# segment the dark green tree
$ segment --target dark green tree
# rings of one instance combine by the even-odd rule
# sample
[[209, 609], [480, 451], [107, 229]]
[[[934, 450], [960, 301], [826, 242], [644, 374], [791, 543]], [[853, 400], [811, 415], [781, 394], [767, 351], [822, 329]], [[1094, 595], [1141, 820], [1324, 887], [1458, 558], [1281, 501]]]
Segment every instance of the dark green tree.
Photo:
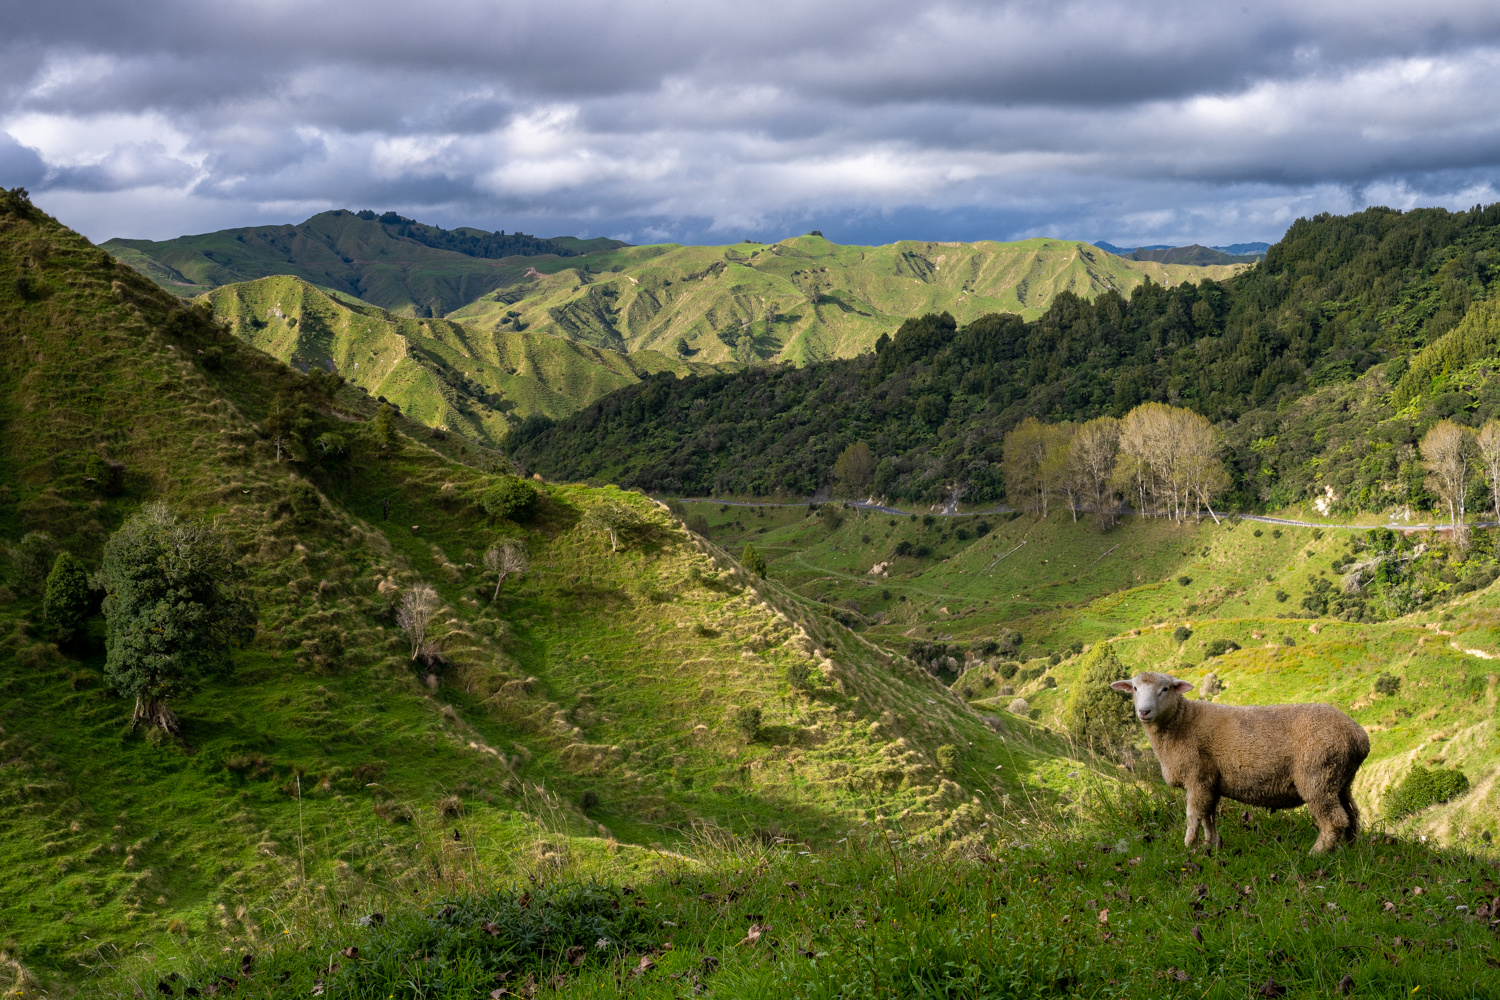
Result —
[[747, 543], [741, 557], [741, 564], [749, 571], [759, 577], [764, 578], [767, 574], [767, 565], [765, 560], [751, 544]]
[[208, 679], [228, 673], [232, 649], [253, 639], [257, 617], [255, 605], [232, 586], [241, 575], [224, 542], [208, 525], [178, 517], [166, 504], [148, 504], [106, 542], [101, 573], [106, 591], [103, 607], [106, 620], [106, 678], [124, 696], [136, 698], [132, 727], [143, 723], [176, 733], [180, 724], [167, 702], [194, 692]]
[[481, 505], [490, 516], [501, 517], [518, 522], [526, 520], [533, 513], [538, 496], [536, 488], [529, 482], [514, 476], [504, 476], [495, 484], [486, 489], [481, 496]]
[[394, 422], [394, 409], [386, 403], [381, 403], [372, 421], [371, 432], [376, 442], [381, 446], [387, 448], [394, 446], [397, 440], [397, 434]]
[[1068, 710], [1067, 725], [1074, 738], [1096, 752], [1111, 753], [1129, 745], [1135, 737], [1135, 720], [1132, 700], [1111, 689], [1112, 683], [1130, 676], [1109, 642], [1098, 642], [1084, 657]]
[[68, 642], [78, 633], [88, 615], [91, 603], [88, 575], [82, 563], [69, 552], [63, 551], [58, 554], [46, 581], [43, 605], [44, 616], [60, 642]]
[[54, 562], [57, 549], [55, 541], [47, 532], [33, 531], [23, 536], [19, 544], [10, 551], [16, 572], [16, 584], [21, 591], [33, 594], [41, 592], [44, 588], [46, 576]]

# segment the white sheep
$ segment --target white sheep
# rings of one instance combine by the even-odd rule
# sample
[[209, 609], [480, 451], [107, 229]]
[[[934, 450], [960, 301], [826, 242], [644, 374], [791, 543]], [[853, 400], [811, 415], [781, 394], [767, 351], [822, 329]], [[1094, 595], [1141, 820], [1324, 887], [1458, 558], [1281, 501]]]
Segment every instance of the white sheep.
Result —
[[1215, 814], [1220, 797], [1275, 810], [1306, 804], [1320, 831], [1311, 853], [1327, 852], [1341, 840], [1353, 840], [1358, 831], [1359, 813], [1350, 790], [1356, 773], [1370, 751], [1366, 731], [1341, 711], [1328, 704], [1232, 706], [1182, 698], [1194, 685], [1162, 673], [1146, 672], [1111, 685], [1114, 690], [1133, 693], [1135, 712], [1143, 724], [1168, 784], [1187, 790], [1185, 846], [1194, 846], [1200, 825], [1210, 848], [1220, 846]]

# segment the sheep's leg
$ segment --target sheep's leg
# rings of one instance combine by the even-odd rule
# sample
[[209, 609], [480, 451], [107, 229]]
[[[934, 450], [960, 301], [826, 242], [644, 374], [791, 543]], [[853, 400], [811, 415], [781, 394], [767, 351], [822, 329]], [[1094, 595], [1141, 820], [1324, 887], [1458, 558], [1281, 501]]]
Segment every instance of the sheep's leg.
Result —
[[1346, 810], [1341, 801], [1343, 794], [1308, 801], [1308, 807], [1319, 829], [1319, 835], [1309, 853], [1320, 854], [1330, 850], [1342, 840], [1352, 837], [1357, 823]]
[[1345, 832], [1345, 838], [1351, 842], [1356, 841], [1360, 827], [1360, 812], [1352, 794], [1352, 789], [1346, 786], [1340, 793], [1340, 803], [1349, 817], [1350, 822]]
[[1219, 842], [1215, 819], [1218, 802], [1218, 795], [1211, 787], [1203, 784], [1190, 784], [1187, 789], [1187, 828], [1184, 840], [1185, 847], [1191, 849], [1196, 843], [1200, 826], [1203, 831], [1208, 848], [1217, 847]]

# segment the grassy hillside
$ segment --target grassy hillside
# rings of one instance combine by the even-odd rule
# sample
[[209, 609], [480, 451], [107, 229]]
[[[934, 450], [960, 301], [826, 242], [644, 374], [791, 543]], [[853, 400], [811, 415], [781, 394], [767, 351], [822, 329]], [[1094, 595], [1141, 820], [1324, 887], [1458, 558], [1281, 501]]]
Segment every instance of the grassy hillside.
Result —
[[1259, 266], [1227, 281], [1140, 285], [1127, 297], [1109, 290], [1090, 301], [1066, 291], [1036, 320], [992, 313], [962, 324], [947, 314], [910, 318], [872, 354], [789, 369], [752, 368], [735, 374], [638, 384], [595, 402], [519, 450], [521, 460], [550, 477], [611, 481], [656, 492], [727, 496], [810, 496], [832, 483], [834, 463], [847, 446], [863, 441], [875, 462], [872, 494], [910, 503], [941, 503], [957, 493], [973, 504], [1004, 498], [1003, 435], [1029, 415], [1052, 423], [1121, 415], [1147, 400], [1192, 408], [1219, 426], [1234, 485], [1224, 504], [1243, 511], [1288, 507], [1333, 489], [1339, 514], [1429, 505], [1414, 446], [1431, 423], [1448, 417], [1474, 426], [1500, 411], [1500, 390], [1493, 376], [1499, 339], [1490, 262], [1500, 250], [1500, 205], [1468, 212], [1371, 210], [1357, 215], [1300, 220]]
[[623, 245], [613, 240], [542, 240], [521, 236], [506, 237], [469, 229], [447, 232], [401, 218], [340, 210], [320, 213], [297, 225], [249, 227], [160, 241], [113, 239], [102, 245], [113, 255], [176, 295], [191, 297], [223, 285], [274, 275], [293, 275], [317, 286], [358, 298], [402, 316], [440, 317], [490, 291], [522, 279], [529, 269], [557, 266], [566, 258]]
[[645, 350], [627, 356], [550, 335], [512, 329], [482, 331], [446, 320], [403, 317], [359, 302], [342, 300], [293, 277], [270, 277], [220, 287], [202, 298], [238, 338], [305, 372], [315, 366], [337, 373], [372, 396], [391, 400], [413, 419], [430, 426], [458, 432], [471, 440], [494, 445], [525, 418], [536, 415], [559, 419], [600, 396], [661, 371], [679, 375], [712, 373], [716, 367]]
[[[425, 891], [482, 854], [490, 871], [594, 856], [624, 871], [705, 827], [826, 845], [859, 823], [890, 824], [944, 842], [1008, 825], [1006, 800], [1049, 755], [1047, 735], [1004, 737], [924, 672], [846, 630], [796, 594], [755, 579], [640, 495], [540, 484], [536, 514], [521, 524], [491, 517], [479, 506], [491, 457], [404, 420], [387, 448], [367, 428], [372, 400], [315, 367], [306, 375], [235, 339], [203, 307], [188, 307], [8, 193], [0, 233], [0, 533], [8, 553], [0, 595], [0, 949], [20, 980], [59, 988], [166, 962], [180, 940], [262, 951], [299, 905]], [[64, 547], [94, 567], [107, 536], [148, 499], [214, 523], [238, 558], [260, 609], [258, 633], [229, 678], [179, 702], [181, 740], [130, 729], [130, 706], [104, 686], [97, 617], [86, 644], [57, 647], [39, 610], [38, 573]], [[429, 581], [446, 602], [435, 627], [441, 662], [415, 665], [392, 617], [399, 594]], [[278, 462], [263, 421], [277, 395], [302, 408], [300, 435], [339, 434], [344, 446], [308, 463]], [[481, 567], [485, 549], [504, 538], [525, 543], [532, 568], [491, 602], [495, 579]], [[610, 500], [634, 512], [619, 552], [580, 524], [585, 511]], [[118, 490], [89, 474], [91, 457], [116, 465]], [[966, 747], [963, 763], [939, 768], [938, 747]], [[761, 708], [759, 728], [734, 725], [741, 708]], [[989, 763], [1003, 750], [1016, 770], [997, 776]]]
[[1080, 242], [1038, 239], [1015, 242], [940, 243], [905, 241], [877, 247], [839, 246], [813, 234], [767, 245], [623, 247], [484, 296], [457, 313], [453, 318], [491, 328], [518, 324], [618, 350], [653, 349], [705, 361], [790, 361], [796, 364], [865, 353], [908, 316], [947, 310], [964, 322], [995, 311], [1035, 318], [1064, 290], [1090, 300], [1107, 289], [1127, 293], [1147, 279], [1166, 285], [1233, 274], [1238, 267], [1205, 268], [1127, 261]]

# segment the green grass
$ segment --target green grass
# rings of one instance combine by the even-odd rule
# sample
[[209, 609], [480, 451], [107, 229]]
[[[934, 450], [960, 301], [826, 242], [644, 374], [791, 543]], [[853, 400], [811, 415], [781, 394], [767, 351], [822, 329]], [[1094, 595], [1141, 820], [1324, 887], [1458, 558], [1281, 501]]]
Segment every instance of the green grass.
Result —
[[579, 259], [538, 266], [541, 278], [481, 296], [452, 315], [455, 320], [490, 329], [516, 324], [617, 350], [677, 353], [696, 361], [753, 363], [777, 359], [797, 363], [865, 353], [909, 317], [948, 310], [963, 323], [991, 312], [1013, 312], [1032, 319], [1042, 314], [1058, 293], [1068, 290], [1089, 299], [1109, 288], [1125, 293], [1148, 279], [1163, 285], [1229, 276], [1244, 265], [1197, 267], [1124, 260], [1082, 243], [1043, 239], [1014, 242], [940, 243], [905, 241], [882, 246], [839, 246], [817, 236], [802, 236], [767, 245], [625, 247]]
[[372, 396], [387, 398], [420, 423], [461, 433], [468, 438], [494, 447], [517, 422], [533, 414], [558, 419], [607, 393], [663, 370], [679, 375], [714, 371], [716, 366], [686, 361], [648, 350], [624, 355], [551, 335], [510, 329], [480, 330], [445, 320], [402, 317], [359, 302], [342, 300], [297, 278], [281, 276], [222, 286], [202, 297], [238, 338], [304, 371], [316, 366], [335, 371]]

